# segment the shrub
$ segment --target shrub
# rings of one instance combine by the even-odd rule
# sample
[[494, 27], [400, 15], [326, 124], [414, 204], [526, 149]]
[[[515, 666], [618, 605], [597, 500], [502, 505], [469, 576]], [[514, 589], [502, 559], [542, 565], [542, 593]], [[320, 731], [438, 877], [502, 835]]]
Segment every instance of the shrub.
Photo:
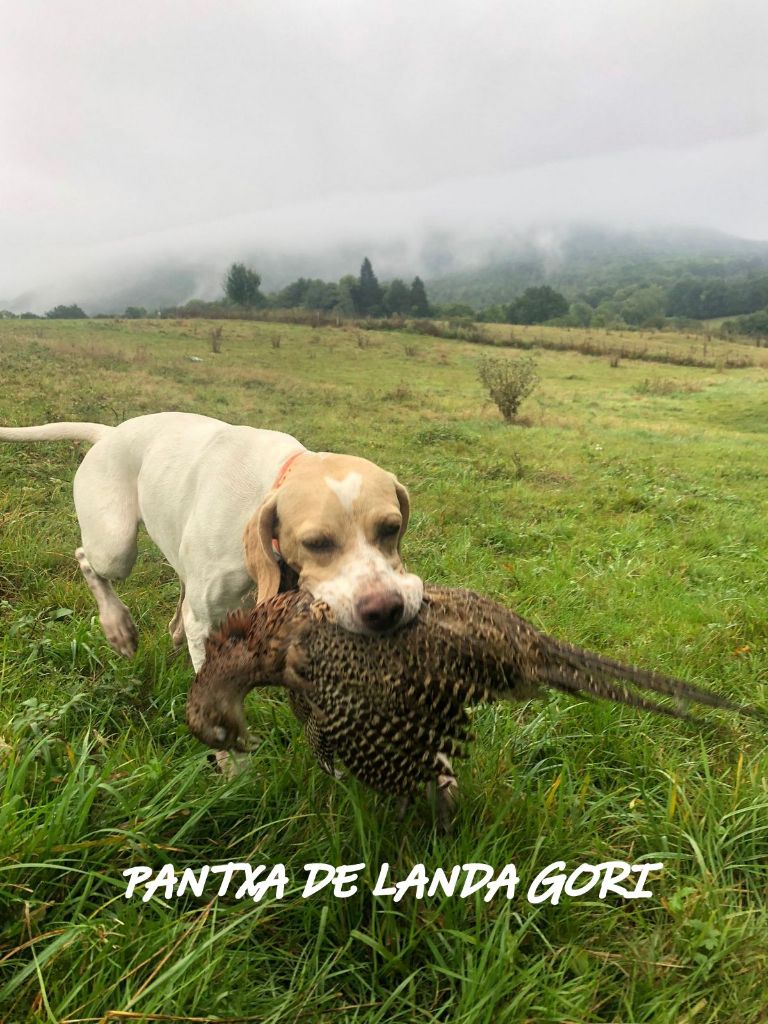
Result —
[[506, 422], [513, 422], [522, 401], [530, 395], [539, 383], [539, 378], [536, 372], [537, 365], [533, 357], [522, 357], [514, 359], [484, 356], [478, 361], [477, 370], [478, 378], [488, 391], [490, 396], [501, 412]]
[[76, 304], [70, 305], [58, 305], [44, 314], [48, 319], [83, 319], [87, 318], [87, 314]]

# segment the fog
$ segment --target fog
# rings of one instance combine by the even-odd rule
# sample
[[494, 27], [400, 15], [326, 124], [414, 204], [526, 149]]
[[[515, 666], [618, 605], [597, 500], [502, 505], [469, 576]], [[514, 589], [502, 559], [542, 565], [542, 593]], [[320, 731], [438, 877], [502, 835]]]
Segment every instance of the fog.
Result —
[[154, 0], [123, 5], [86, 0], [18, 3], [5, 9], [0, 53], [0, 305], [40, 310], [58, 302], [96, 303], [109, 290], [174, 267], [187, 268], [190, 296], [213, 297], [220, 292], [222, 269], [235, 258], [264, 258], [266, 286], [278, 286], [283, 271], [330, 277], [356, 270], [363, 255], [372, 255], [380, 275], [423, 272], [442, 258], [447, 269], [482, 259], [490, 246], [528, 234], [556, 252], [559, 232], [572, 222], [617, 226], [698, 225], [752, 238], [768, 238], [768, 60], [768, 8], [751, 0], [651, 2], [445, 2], [357, 4], [348, 0], [270, 3]]

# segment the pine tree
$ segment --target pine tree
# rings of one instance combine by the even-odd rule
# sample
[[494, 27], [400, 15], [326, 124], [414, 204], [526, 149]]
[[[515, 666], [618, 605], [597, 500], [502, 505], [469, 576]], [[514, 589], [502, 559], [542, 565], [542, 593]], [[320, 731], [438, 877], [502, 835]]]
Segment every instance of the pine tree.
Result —
[[420, 278], [416, 276], [411, 284], [410, 295], [410, 312], [414, 317], [424, 318], [430, 315], [430, 308], [427, 297], [425, 286]]
[[364, 316], [378, 316], [383, 312], [383, 293], [372, 267], [370, 260], [366, 257], [361, 266], [359, 279], [357, 285], [355, 300], [358, 312]]

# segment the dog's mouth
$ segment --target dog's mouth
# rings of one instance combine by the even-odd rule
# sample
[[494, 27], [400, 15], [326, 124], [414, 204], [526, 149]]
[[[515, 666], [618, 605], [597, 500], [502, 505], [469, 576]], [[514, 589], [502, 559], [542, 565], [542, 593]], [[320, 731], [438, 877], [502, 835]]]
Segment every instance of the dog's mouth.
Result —
[[398, 574], [392, 579], [375, 578], [351, 593], [342, 589], [337, 581], [320, 583], [316, 586], [305, 580], [299, 581], [316, 599], [326, 605], [338, 626], [349, 632], [372, 636], [380, 636], [388, 634], [411, 621], [419, 611], [423, 598], [423, 583], [419, 577], [409, 574]]

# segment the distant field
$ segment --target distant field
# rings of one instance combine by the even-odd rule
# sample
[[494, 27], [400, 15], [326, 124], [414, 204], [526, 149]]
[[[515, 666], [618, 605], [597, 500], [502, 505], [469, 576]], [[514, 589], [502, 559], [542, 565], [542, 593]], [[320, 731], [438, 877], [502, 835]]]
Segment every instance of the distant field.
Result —
[[[265, 738], [246, 773], [229, 783], [212, 774], [204, 750], [186, 731], [183, 708], [191, 671], [182, 657], [172, 661], [166, 627], [178, 597], [174, 574], [146, 538], [135, 571], [119, 591], [139, 623], [142, 644], [133, 663], [108, 650], [72, 555], [78, 538], [70, 490], [82, 448], [62, 442], [0, 447], [0, 1020], [187, 1019], [332, 1022], [629, 1022], [765, 1022], [768, 990], [768, 755], [760, 727], [735, 722], [721, 735], [704, 739], [688, 727], [629, 711], [557, 698], [535, 704], [481, 709], [475, 716], [477, 743], [459, 771], [463, 797], [454, 835], [437, 836], [426, 804], [401, 822], [393, 805], [349, 781], [334, 783], [316, 768], [285, 702], [275, 695], [250, 700], [253, 731]], [[486, 347], [420, 336], [239, 321], [0, 321], [0, 423], [28, 424], [61, 419], [116, 421], [161, 409], [182, 409], [291, 432], [312, 448], [354, 452], [392, 469], [410, 489], [413, 512], [404, 550], [409, 567], [431, 581], [470, 586], [506, 603], [549, 632], [619, 658], [698, 681], [767, 708], [768, 496], [768, 350], [680, 336], [628, 334], [628, 343], [706, 348], [716, 364], [706, 368], [534, 349], [542, 385], [521, 409], [522, 425], [506, 427], [476, 380], [475, 364]], [[652, 899], [632, 901], [565, 898], [558, 906], [494, 897], [374, 898], [369, 891], [384, 860], [400, 879], [416, 864], [515, 863], [524, 881], [553, 861], [663, 861], [665, 870], [651, 879]], [[229, 861], [285, 865], [297, 882], [280, 902], [198, 898], [125, 900], [121, 870], [132, 865], [192, 867]], [[349, 899], [300, 898], [301, 867], [312, 861], [366, 864], [361, 890]], [[721, 369], [734, 348], [752, 357], [749, 369]], [[222, 327], [221, 354], [211, 352], [212, 327]], [[608, 343], [617, 337], [592, 330], [582, 335]]]
[[755, 340], [740, 336], [725, 342], [713, 339], [713, 332], [722, 325], [721, 321], [701, 322], [705, 333], [685, 333], [670, 331], [606, 330], [550, 327], [546, 325], [509, 325], [493, 324], [483, 325], [483, 329], [500, 344], [516, 346], [536, 345], [546, 349], [569, 349], [589, 355], [610, 357], [615, 356], [626, 359], [715, 369], [768, 367], [768, 351], [755, 345]]

